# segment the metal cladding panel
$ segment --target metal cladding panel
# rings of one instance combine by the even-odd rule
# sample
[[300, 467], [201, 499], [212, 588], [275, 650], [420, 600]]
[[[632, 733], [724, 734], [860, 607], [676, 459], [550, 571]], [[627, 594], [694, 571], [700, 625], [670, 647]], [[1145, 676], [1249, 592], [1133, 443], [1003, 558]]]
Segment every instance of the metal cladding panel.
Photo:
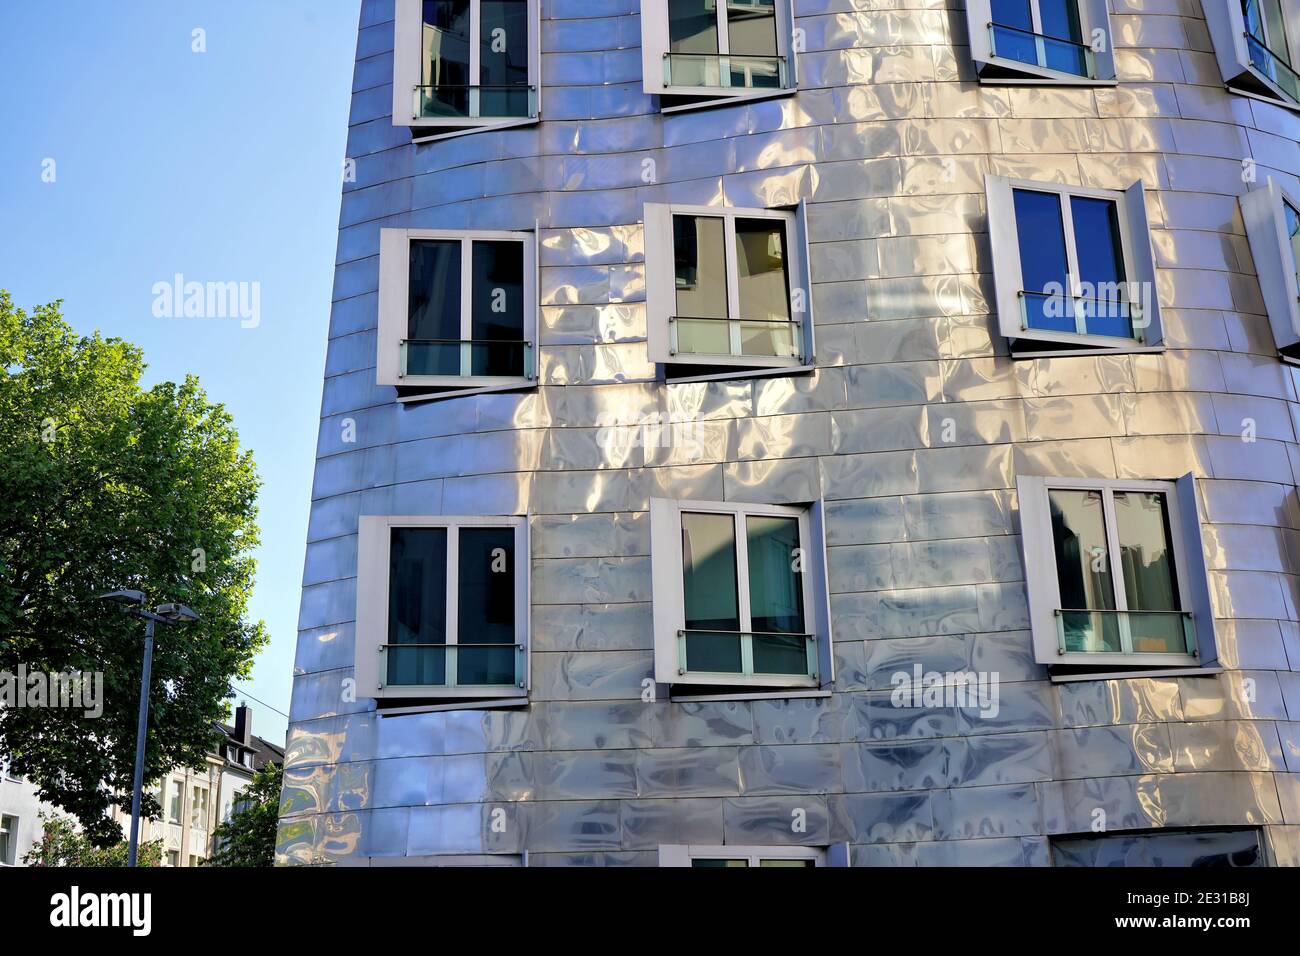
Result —
[[[797, 5], [798, 91], [770, 99], [667, 114], [642, 83], [638, 0], [541, 3], [542, 112], [539, 123], [417, 144], [382, 111], [393, 91], [393, 0], [363, 0], [348, 151], [357, 176], [345, 183], [289, 733], [279, 859], [287, 863], [520, 858], [539, 865], [653, 865], [660, 845], [770, 844], [827, 847], [830, 860], [858, 865], [1052, 865], [1051, 839], [1091, 833], [1101, 813], [1109, 830], [1260, 828], [1270, 862], [1300, 864], [1295, 755], [1300, 729], [1300, 531], [1297, 372], [1279, 359], [1239, 203], [1254, 176], [1300, 196], [1300, 115], [1226, 90], [1200, 4], [1129, 0], [1111, 18], [1118, 85], [1084, 88], [979, 82], [962, 14], [919, 0], [887, 5], [801, 0]], [[1015, 491], [1018, 475], [1175, 480], [1193, 475], [1220, 672], [1054, 683], [1034, 654]], [[834, 680], [828, 694], [672, 701], [655, 681], [649, 510], [654, 498], [822, 505]], [[527, 515], [532, 540], [528, 704], [381, 717], [355, 685], [357, 536], [362, 515]], [[812, 372], [665, 384], [653, 360], [648, 315], [644, 204], [803, 208], [817, 344]], [[987, 176], [1122, 191], [1143, 182], [1164, 341], [1147, 353], [1011, 358], [1000, 331], [985, 186]], [[408, 404], [375, 378], [382, 229], [537, 231], [539, 303], [536, 388]], [[998, 676], [998, 707], [898, 703], [896, 680], [917, 670]]]

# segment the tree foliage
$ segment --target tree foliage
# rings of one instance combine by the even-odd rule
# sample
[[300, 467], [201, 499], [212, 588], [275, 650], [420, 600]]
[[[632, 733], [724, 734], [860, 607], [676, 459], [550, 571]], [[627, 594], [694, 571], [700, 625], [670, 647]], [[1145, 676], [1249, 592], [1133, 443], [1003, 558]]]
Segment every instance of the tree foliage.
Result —
[[[43, 828], [42, 836], [24, 856], [22, 861], [26, 866], [47, 867], [124, 867], [128, 865], [129, 854], [127, 841], [119, 841], [106, 847], [95, 846], [87, 837], [77, 831], [72, 821], [67, 817], [42, 813], [40, 817]], [[157, 867], [161, 865], [162, 841], [151, 841], [138, 846], [137, 867]]]
[[[143, 623], [95, 596], [121, 587], [143, 590], [152, 604], [178, 600], [200, 613], [200, 623], [157, 628], [145, 780], [155, 780], [175, 766], [202, 766], [213, 741], [212, 721], [223, 719], [231, 680], [248, 676], [254, 656], [266, 641], [264, 625], [246, 621], [246, 604], [254, 580], [255, 498], [261, 481], [223, 406], [209, 403], [196, 378], [142, 388], [144, 365], [140, 348], [119, 339], [77, 335], [63, 319], [57, 302], [25, 313], [0, 290], [0, 628], [0, 671], [103, 672], [103, 716], [88, 720], [80, 709], [0, 707], [0, 747], [17, 771], [37, 785], [42, 799], [73, 814], [94, 846], [107, 847], [121, 839], [121, 828], [105, 811], [130, 805], [142, 648]], [[158, 816], [158, 801], [144, 793], [145, 816]]]
[[276, 764], [268, 764], [256, 773], [251, 783], [238, 796], [238, 807], [229, 820], [218, 825], [213, 834], [214, 850], [204, 865], [220, 867], [268, 867], [273, 865], [283, 776], [282, 768]]

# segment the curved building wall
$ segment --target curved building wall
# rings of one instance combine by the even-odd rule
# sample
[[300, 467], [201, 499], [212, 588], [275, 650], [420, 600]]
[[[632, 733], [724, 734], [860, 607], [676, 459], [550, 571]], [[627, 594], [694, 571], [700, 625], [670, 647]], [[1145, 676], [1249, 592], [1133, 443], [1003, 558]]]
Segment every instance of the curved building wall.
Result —
[[[1091, 833], [1102, 810], [1108, 832], [1259, 826], [1270, 862], [1300, 864], [1300, 657], [1295, 369], [1279, 359], [1240, 211], [1244, 164], [1300, 193], [1300, 116], [1226, 89], [1197, 0], [1113, 0], [1116, 86], [979, 85], [956, 0], [798, 0], [799, 91], [787, 97], [665, 115], [643, 88], [637, 1], [542, 0], [540, 123], [416, 144], [392, 116], [393, 0], [363, 0], [348, 145], [357, 176], [344, 187], [286, 766], [280, 859], [296, 863], [386, 862], [394, 858], [527, 853], [527, 863], [654, 864], [662, 844], [847, 845], [853, 864], [1050, 864], [1053, 836]], [[1021, 474], [1196, 480], [1220, 665], [1204, 673], [1054, 683], [1033, 654], [1015, 480]], [[654, 675], [649, 509], [651, 497], [773, 503], [824, 501], [836, 673], [831, 695], [699, 702], [642, 699]], [[527, 515], [531, 544], [530, 686], [527, 706], [382, 716], [353, 686], [358, 522], [362, 515]], [[644, 203], [769, 207], [806, 202], [817, 362], [812, 374], [666, 384], [647, 352]], [[1165, 340], [1161, 351], [1012, 359], [997, 324], [985, 198], [986, 174], [1120, 190], [1144, 181]], [[537, 388], [404, 404], [376, 380], [380, 228], [540, 230]], [[894, 674], [922, 670], [996, 672], [1001, 706], [991, 719], [952, 705], [902, 711], [890, 704]], [[614, 448], [600, 432], [657, 415], [692, 424], [698, 442]]]

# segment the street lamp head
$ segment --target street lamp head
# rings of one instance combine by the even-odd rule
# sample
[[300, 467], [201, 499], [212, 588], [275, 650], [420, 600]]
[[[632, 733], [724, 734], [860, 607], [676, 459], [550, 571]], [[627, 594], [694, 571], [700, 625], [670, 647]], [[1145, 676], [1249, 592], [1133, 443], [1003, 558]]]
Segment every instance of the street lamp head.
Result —
[[117, 590], [115, 591], [99, 595], [99, 599], [112, 601], [119, 604], [127, 606], [139, 606], [144, 604], [146, 596], [141, 590]]
[[174, 623], [193, 622], [199, 620], [199, 615], [187, 606], [177, 603], [168, 603], [158, 606], [155, 610], [156, 614]]

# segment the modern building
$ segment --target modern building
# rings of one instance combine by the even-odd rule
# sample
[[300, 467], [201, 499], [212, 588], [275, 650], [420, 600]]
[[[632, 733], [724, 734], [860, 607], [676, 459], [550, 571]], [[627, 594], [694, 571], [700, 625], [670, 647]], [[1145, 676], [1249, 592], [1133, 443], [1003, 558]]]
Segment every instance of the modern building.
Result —
[[1300, 115], [1300, 0], [605, 0], [362, 0], [278, 849], [282, 863], [358, 865], [1294, 865], [1300, 862], [1300, 395]]
[[[162, 865], [175, 867], [198, 866], [214, 852], [213, 834], [219, 823], [229, 820], [237, 806], [240, 792], [251, 783], [255, 773], [269, 763], [283, 763], [284, 749], [252, 733], [252, 710], [242, 702], [235, 710], [233, 726], [214, 721], [214, 745], [201, 768], [174, 768], [154, 787], [153, 794], [163, 809], [162, 818], [152, 821], [142, 818], [140, 837], [142, 843], [161, 839], [163, 846]], [[129, 804], [124, 811], [115, 812], [114, 817], [127, 833], [130, 823]]]

